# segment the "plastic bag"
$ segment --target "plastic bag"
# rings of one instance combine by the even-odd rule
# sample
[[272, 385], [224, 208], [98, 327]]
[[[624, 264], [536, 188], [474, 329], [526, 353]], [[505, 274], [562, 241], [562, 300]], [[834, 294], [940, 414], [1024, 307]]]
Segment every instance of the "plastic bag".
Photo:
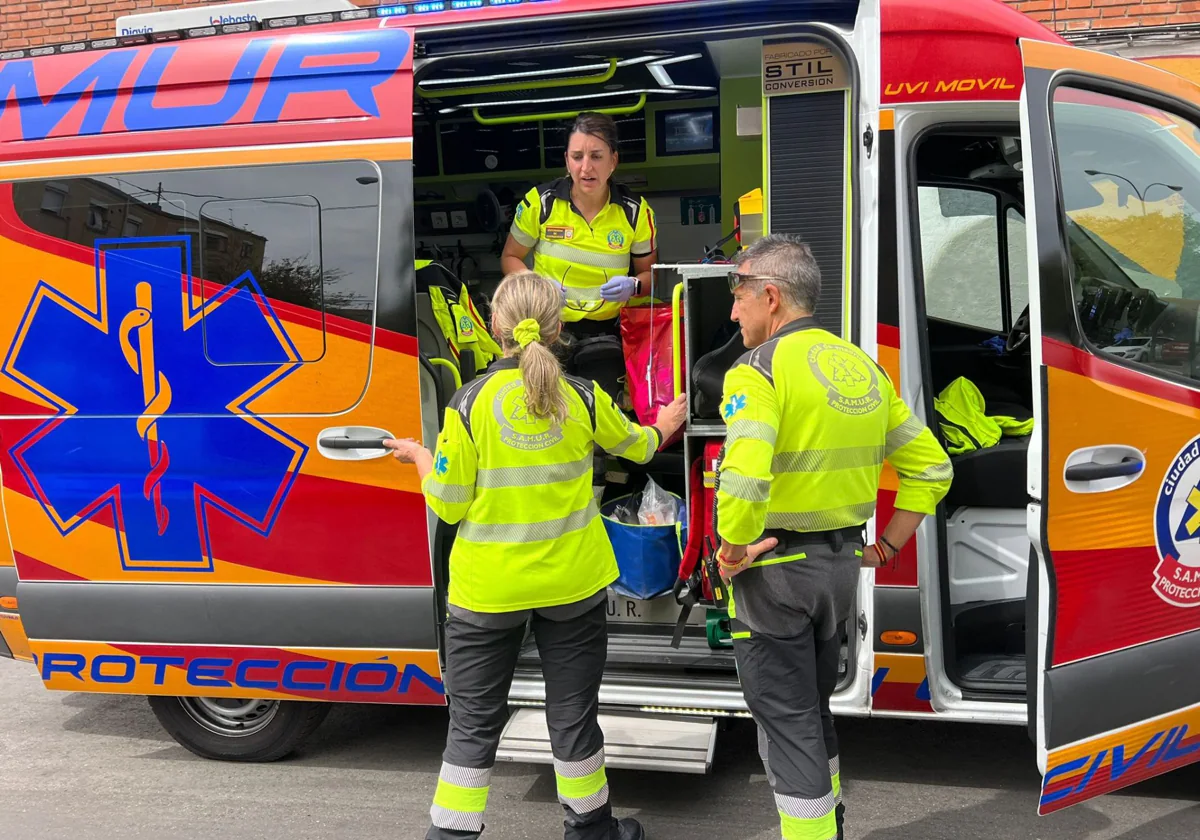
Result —
[[638, 514], [640, 525], [670, 525], [676, 522], [678, 511], [675, 499], [655, 483], [652, 478], [648, 478], [646, 487], [642, 494], [641, 503]]
[[674, 397], [673, 368], [672, 313], [670, 305], [657, 304], [652, 306], [624, 306], [620, 318], [621, 339], [625, 358], [626, 386], [635, 415], [641, 425], [652, 425], [657, 418], [659, 408], [670, 403]]
[[639, 524], [638, 514], [633, 506], [633, 499], [630, 499], [629, 503], [616, 506], [611, 515], [615, 519], [623, 524], [630, 525], [635, 525]]

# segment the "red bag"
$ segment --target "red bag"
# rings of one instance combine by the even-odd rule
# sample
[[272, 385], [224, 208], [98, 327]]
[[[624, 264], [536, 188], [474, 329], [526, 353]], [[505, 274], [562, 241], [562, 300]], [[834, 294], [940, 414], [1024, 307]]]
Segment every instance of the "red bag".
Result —
[[[680, 581], [686, 581], [693, 576], [701, 559], [708, 550], [719, 548], [719, 540], [715, 533], [714, 520], [716, 470], [723, 443], [719, 438], [705, 441], [703, 456], [692, 462], [689, 477], [689, 494], [690, 502], [687, 543], [682, 553], [678, 576]], [[711, 602], [713, 597], [711, 581], [703, 574], [703, 600]]]
[[670, 403], [674, 397], [673, 368], [672, 312], [670, 305], [657, 304], [622, 307], [620, 325], [626, 372], [626, 386], [633, 409], [640, 425], [651, 425], [657, 418], [659, 408]]

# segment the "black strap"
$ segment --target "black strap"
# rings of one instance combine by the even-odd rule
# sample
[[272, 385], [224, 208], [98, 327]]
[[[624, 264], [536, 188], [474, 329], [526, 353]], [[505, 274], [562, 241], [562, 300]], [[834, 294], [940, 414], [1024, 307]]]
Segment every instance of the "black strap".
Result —
[[986, 448], [975, 438], [967, 428], [950, 420], [940, 411], [935, 410], [940, 423], [955, 429], [959, 431], [967, 437], [973, 444], [978, 451]]

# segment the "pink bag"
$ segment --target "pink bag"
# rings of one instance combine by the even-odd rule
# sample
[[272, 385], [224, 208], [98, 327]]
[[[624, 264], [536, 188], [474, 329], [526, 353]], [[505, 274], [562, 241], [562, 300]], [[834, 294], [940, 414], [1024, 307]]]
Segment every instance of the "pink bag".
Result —
[[655, 305], [623, 306], [620, 318], [620, 328], [625, 359], [627, 391], [639, 424], [648, 426], [656, 420], [659, 408], [670, 403], [674, 397], [673, 372], [672, 311], [670, 305]]

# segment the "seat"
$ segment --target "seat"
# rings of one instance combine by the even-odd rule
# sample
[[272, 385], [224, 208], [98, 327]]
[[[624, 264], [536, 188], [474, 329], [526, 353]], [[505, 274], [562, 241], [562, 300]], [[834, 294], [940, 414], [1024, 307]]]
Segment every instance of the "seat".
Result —
[[740, 331], [735, 331], [724, 344], [698, 358], [691, 373], [693, 410], [695, 417], [705, 419], [719, 419], [725, 374], [746, 351]]
[[1021, 437], [1004, 437], [994, 446], [950, 457], [955, 475], [945, 500], [947, 512], [962, 507], [1025, 508], [1028, 501], [1026, 485], [1029, 436]]

